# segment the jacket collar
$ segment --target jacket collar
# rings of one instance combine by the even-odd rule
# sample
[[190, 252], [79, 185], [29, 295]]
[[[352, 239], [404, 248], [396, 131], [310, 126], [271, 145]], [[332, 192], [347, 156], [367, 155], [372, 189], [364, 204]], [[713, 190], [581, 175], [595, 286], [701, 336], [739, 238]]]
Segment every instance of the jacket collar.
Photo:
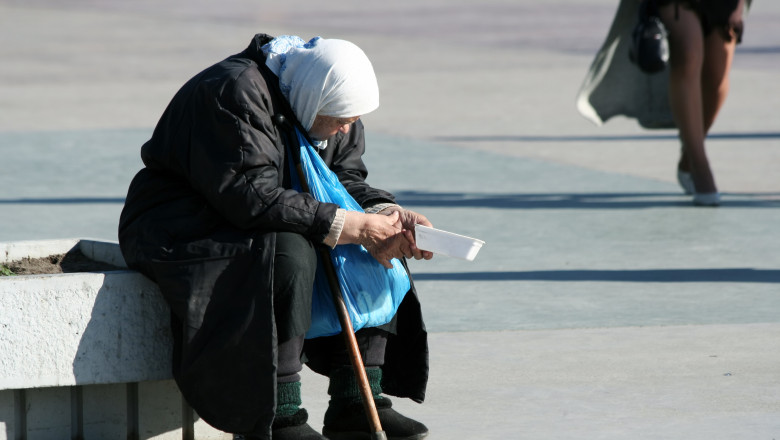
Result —
[[273, 37], [267, 34], [261, 33], [257, 33], [252, 39], [249, 45], [240, 55], [251, 59], [259, 65], [264, 65], [266, 58], [261, 47], [271, 41]]

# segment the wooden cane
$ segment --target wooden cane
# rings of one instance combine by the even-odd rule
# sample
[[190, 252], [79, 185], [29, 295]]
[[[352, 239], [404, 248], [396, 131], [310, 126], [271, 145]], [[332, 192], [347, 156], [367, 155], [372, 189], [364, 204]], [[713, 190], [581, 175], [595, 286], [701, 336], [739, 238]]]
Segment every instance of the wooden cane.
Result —
[[347, 347], [352, 365], [357, 378], [363, 404], [372, 432], [372, 440], [387, 440], [386, 434], [382, 428], [369, 383], [353, 328], [334, 268], [330, 256], [329, 249], [320, 249], [321, 255], [327, 276], [329, 285], [342, 329], [342, 334]]
[[[343, 336], [354, 372], [356, 376], [363, 406], [372, 432], [372, 440], [387, 440], [386, 434], [382, 428], [372, 393], [350, 317], [346, 306], [336, 272], [331, 259], [329, 249], [320, 247], [319, 251], [341, 327]], [[305, 176], [303, 172], [299, 155], [291, 154], [299, 179], [300, 185], [304, 192], [310, 192]], [[289, 124], [282, 115], [278, 114], [274, 116], [274, 123], [283, 127]]]

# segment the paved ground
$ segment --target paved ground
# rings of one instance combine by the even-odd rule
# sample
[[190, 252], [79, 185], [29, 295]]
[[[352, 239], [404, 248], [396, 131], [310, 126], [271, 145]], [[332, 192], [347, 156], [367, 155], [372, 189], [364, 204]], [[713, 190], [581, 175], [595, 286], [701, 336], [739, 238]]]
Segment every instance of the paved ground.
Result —
[[[548, 2], [402, 0], [368, 8], [356, 0], [321, 3], [232, 1], [106, 1], [0, 0], [0, 241], [79, 237], [113, 240], [126, 186], [140, 164], [138, 150], [177, 87], [201, 68], [243, 48], [256, 31], [351, 39], [373, 58], [382, 93], [381, 109], [365, 118], [369, 131], [369, 182], [397, 193], [403, 204], [426, 214], [436, 226], [487, 241], [474, 263], [440, 257], [412, 264], [431, 333], [431, 380], [426, 404], [396, 403], [430, 425], [433, 439], [773, 439], [780, 438], [780, 181], [780, 125], [777, 121], [780, 3], [756, 1], [733, 69], [732, 93], [715, 126], [708, 147], [724, 201], [719, 209], [694, 208], [673, 181], [678, 145], [671, 131], [648, 132], [621, 118], [596, 128], [575, 112], [574, 97], [615, 11], [614, 0], [559, 0]], [[325, 407], [324, 380], [307, 374], [303, 396], [317, 426]]]

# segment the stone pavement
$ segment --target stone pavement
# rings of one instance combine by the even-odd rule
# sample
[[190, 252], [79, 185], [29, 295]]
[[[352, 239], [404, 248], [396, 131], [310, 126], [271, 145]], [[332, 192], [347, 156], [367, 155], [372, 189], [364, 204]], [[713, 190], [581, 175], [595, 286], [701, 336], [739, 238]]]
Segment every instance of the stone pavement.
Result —
[[[344, 38], [357, 42], [374, 61], [382, 93], [380, 109], [367, 116], [369, 182], [397, 194], [402, 204], [425, 214], [438, 227], [487, 241], [474, 263], [443, 257], [411, 263], [431, 334], [431, 380], [425, 405], [396, 400], [396, 406], [429, 424], [432, 439], [780, 439], [780, 177], [780, 128], [776, 114], [780, 4], [755, 1], [734, 66], [731, 94], [716, 123], [708, 147], [724, 202], [720, 208], [694, 208], [673, 180], [678, 147], [673, 131], [644, 132], [631, 121], [617, 119], [597, 128], [576, 113], [573, 98], [614, 13], [616, 2], [604, 0], [542, 2], [403, 0], [370, 7], [354, 0], [322, 3], [231, 1], [219, 2], [90, 1], [0, 0], [0, 197], [0, 241], [77, 237], [116, 240], [116, 223], [129, 180], [141, 165], [138, 152], [174, 91], [197, 70], [245, 47], [254, 32]], [[303, 397], [316, 428], [326, 407], [325, 380], [307, 373]]]

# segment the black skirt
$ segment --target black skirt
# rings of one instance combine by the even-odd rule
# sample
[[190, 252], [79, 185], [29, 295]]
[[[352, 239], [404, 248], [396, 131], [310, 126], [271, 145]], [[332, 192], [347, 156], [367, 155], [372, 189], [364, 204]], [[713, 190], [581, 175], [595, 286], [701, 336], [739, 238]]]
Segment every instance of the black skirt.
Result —
[[674, 3], [677, 7], [682, 6], [695, 12], [700, 19], [704, 35], [708, 35], [714, 31], [719, 31], [726, 41], [731, 41], [734, 37], [739, 44], [741, 42], [744, 29], [744, 23], [740, 14], [736, 14], [740, 1], [738, 0], [658, 0], [659, 7]]

